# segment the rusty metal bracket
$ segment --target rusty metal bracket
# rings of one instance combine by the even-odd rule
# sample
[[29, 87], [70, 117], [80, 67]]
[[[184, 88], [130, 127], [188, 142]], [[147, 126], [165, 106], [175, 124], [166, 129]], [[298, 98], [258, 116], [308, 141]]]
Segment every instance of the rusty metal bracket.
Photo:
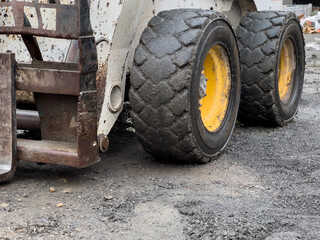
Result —
[[[29, 129], [41, 129], [41, 141], [36, 139], [32, 140], [20, 139], [16, 140], [15, 136], [1, 140], [2, 150], [4, 169], [9, 169], [9, 165], [17, 166], [8, 161], [9, 153], [19, 160], [23, 160], [65, 165], [76, 167], [85, 167], [99, 161], [99, 150], [97, 134], [97, 94], [96, 87], [97, 53], [95, 41], [90, 22], [90, 12], [88, 0], [75, 0], [68, 3], [57, 1], [38, 0], [24, 1], [0, 1], [0, 7], [10, 10], [15, 21], [12, 26], [4, 25], [0, 27], [0, 34], [21, 34], [33, 61], [31, 64], [27, 63], [12, 66], [12, 76], [9, 82], [14, 85], [11, 90], [5, 85], [1, 91], [0, 100], [7, 106], [12, 106], [11, 111], [15, 103], [14, 93], [15, 89], [34, 93], [37, 113], [18, 110], [18, 128], [25, 127]], [[74, 47], [76, 52], [73, 63], [59, 62], [46, 62], [42, 60], [41, 53], [34, 36], [54, 38], [73, 39]], [[13, 121], [9, 128], [9, 118], [2, 122], [0, 126], [0, 133], [15, 133], [17, 126], [14, 114]], [[50, 11], [55, 17], [52, 25], [44, 24]], [[27, 9], [33, 9], [37, 13], [29, 20], [26, 13]], [[0, 64], [0, 68], [10, 69], [7, 64]], [[1, 106], [0, 113], [8, 109]], [[7, 149], [8, 141], [14, 145]], [[14, 55], [11, 60], [14, 62]]]
[[0, 117], [1, 115], [0, 122], [0, 183], [9, 180], [13, 176], [17, 166], [17, 157], [16, 124], [16, 117], [15, 84], [15, 72], [15, 59], [14, 54], [0, 54]]

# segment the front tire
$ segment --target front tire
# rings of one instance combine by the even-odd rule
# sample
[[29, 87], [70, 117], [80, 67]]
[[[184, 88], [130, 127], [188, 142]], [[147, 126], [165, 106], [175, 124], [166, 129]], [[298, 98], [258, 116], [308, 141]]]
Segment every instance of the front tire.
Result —
[[232, 29], [224, 17], [219, 13], [211, 11], [188, 9], [181, 9], [162, 12], [152, 19], [142, 35], [140, 42], [136, 50], [134, 63], [131, 75], [131, 87], [129, 95], [132, 110], [131, 115], [140, 141], [145, 150], [158, 158], [164, 159], [168, 161], [177, 160], [188, 163], [204, 163], [210, 161], [226, 147], [234, 128], [240, 99], [240, 65], [236, 40]]

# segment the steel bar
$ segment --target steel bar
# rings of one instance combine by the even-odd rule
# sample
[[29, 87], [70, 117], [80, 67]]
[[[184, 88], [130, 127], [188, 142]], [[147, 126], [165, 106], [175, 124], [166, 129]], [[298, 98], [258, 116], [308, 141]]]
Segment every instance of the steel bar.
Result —
[[36, 111], [25, 110], [17, 109], [16, 118], [17, 116], [17, 129], [24, 130], [40, 130], [40, 120], [39, 113]]
[[15, 65], [15, 59], [14, 54], [0, 54], [0, 101], [1, 105], [0, 110], [0, 183], [9, 180], [13, 175], [16, 169], [17, 163], [17, 157], [16, 134], [16, 113], [14, 73]]
[[42, 69], [22, 67], [18, 67], [17, 70], [16, 84], [17, 90], [21, 90], [29, 92], [47, 93], [52, 94], [71, 95], [78, 96], [80, 87], [79, 84], [80, 73], [76, 71], [62, 71], [55, 69]]
[[77, 151], [77, 147], [76, 143], [69, 143], [50, 141], [36, 141], [32, 140], [18, 139], [17, 143], [18, 147], [18, 159], [21, 160], [36, 162], [55, 164], [71, 166], [80, 167], [78, 161]]

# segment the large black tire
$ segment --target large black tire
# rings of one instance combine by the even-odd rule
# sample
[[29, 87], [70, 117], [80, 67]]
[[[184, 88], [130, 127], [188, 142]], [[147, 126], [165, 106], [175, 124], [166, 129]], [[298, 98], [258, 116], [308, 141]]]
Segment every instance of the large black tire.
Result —
[[[302, 92], [304, 80], [305, 57], [304, 44], [304, 40], [299, 20], [294, 13], [288, 12], [254, 12], [246, 14], [242, 19], [239, 26], [236, 31], [239, 46], [241, 66], [241, 80], [242, 84], [241, 99], [238, 117], [239, 121], [248, 125], [281, 126], [289, 122], [295, 117]], [[292, 55], [296, 65], [295, 71], [292, 72], [291, 77], [290, 84], [284, 85], [286, 89], [283, 91], [287, 94], [280, 93], [279, 81], [282, 72], [279, 68], [282, 51], [285, 45], [292, 45]]]
[[[224, 17], [219, 13], [211, 11], [190, 9], [181, 9], [161, 12], [151, 20], [141, 37], [140, 43], [136, 49], [131, 77], [131, 86], [129, 97], [132, 108], [131, 114], [137, 135], [145, 150], [156, 157], [171, 161], [179, 161], [187, 163], [204, 163], [209, 161], [220, 153], [226, 146], [230, 138], [235, 124], [240, 98], [240, 66], [235, 35], [231, 27]], [[202, 122], [199, 107], [199, 96], [203, 85], [203, 65], [209, 50], [215, 43], [224, 48], [228, 56], [231, 72], [231, 78], [230, 96], [226, 113], [220, 128], [214, 132], [209, 132]]]

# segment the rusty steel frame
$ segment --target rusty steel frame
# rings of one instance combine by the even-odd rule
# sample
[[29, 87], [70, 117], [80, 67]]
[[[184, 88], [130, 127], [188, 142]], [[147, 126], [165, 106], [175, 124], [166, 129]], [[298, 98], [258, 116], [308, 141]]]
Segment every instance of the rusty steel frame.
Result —
[[15, 99], [15, 84], [14, 79], [15, 63], [14, 54], [0, 54], [0, 101], [2, 106], [5, 106], [0, 108], [0, 114], [1, 118], [0, 125], [0, 182], [7, 181], [13, 176], [17, 166], [17, 153], [16, 132]]
[[[7, 2], [0, 2], [0, 7], [12, 7], [14, 19], [14, 26], [0, 26], [0, 34], [20, 34], [33, 60], [32, 64], [15, 64], [11, 82], [16, 89], [33, 93], [36, 101], [37, 111], [17, 110], [17, 124], [14, 116], [10, 129], [4, 120], [0, 120], [0, 134], [12, 133], [16, 138], [16, 128], [23, 129], [41, 129], [41, 141], [12, 138], [13, 147], [4, 152], [0, 152], [0, 159], [8, 155], [8, 151], [12, 153], [12, 161], [23, 160], [79, 167], [85, 167], [99, 161], [99, 149], [97, 135], [97, 92], [96, 87], [97, 55], [96, 46], [90, 23], [89, 4], [87, 0], [75, 0], [74, 4], [61, 4], [60, 0], [50, 1], [55, 3], [44, 3], [40, 0], [35, 0], [28, 2], [14, 0]], [[48, 62], [42, 61], [42, 56], [35, 36], [68, 39], [75, 39], [78, 59], [72, 63], [60, 62]], [[56, 17], [55, 30], [45, 30], [40, 9], [55, 9]], [[37, 14], [38, 28], [31, 27], [24, 11], [25, 6], [34, 8]], [[0, 111], [15, 111], [15, 98], [13, 93], [11, 106], [7, 100], [6, 105], [1, 101]], [[0, 182], [9, 179], [0, 171]], [[9, 94], [9, 89], [3, 88], [0, 93]], [[12, 72], [4, 70], [6, 76]], [[2, 60], [7, 55], [0, 55]], [[13, 60], [15, 55], [10, 55]], [[11, 164], [15, 168], [17, 164]]]
[[[87, 12], [88, 6], [88, 2], [81, 0], [75, 0], [75, 5], [64, 5], [60, 4], [60, 0], [56, 0], [55, 3], [39, 3], [38, 0], [34, 0], [31, 2], [13, 0], [9, 2], [1, 2], [0, 6], [5, 7], [11, 7], [14, 14], [14, 18], [15, 26], [11, 26], [1, 27], [1, 33], [6, 34], [16, 34], [48, 37], [68, 39], [76, 39], [80, 36], [88, 35], [84, 33], [92, 27], [86, 28], [80, 25], [81, 20], [87, 18], [89, 13]], [[42, 16], [40, 12], [40, 8], [47, 9], [55, 9], [56, 13], [56, 26], [55, 30], [51, 30], [45, 29], [42, 20]], [[25, 19], [24, 7], [34, 8], [36, 10], [38, 22], [38, 28], [34, 28], [27, 26]], [[79, 8], [81, 4], [83, 9]]]

